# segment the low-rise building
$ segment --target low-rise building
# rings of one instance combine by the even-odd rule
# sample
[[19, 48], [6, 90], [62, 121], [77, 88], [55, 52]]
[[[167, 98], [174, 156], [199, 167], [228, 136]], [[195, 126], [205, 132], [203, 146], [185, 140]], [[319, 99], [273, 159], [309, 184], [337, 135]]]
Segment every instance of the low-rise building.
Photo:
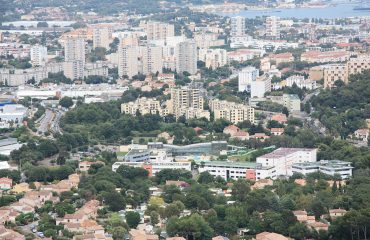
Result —
[[256, 235], [256, 240], [290, 240], [290, 238], [289, 238], [277, 233], [265, 232], [263, 232]]
[[13, 183], [12, 179], [11, 178], [3, 177], [1, 178], [0, 179], [0, 189], [3, 190], [8, 190], [12, 189]]
[[233, 102], [223, 101], [225, 100], [223, 100], [214, 99], [209, 101], [210, 110], [214, 112], [214, 118], [217, 119], [225, 119], [235, 124], [236, 124], [243, 121], [249, 121], [254, 124], [255, 120], [254, 108], [250, 107], [250, 106]]
[[299, 112], [301, 109], [301, 102], [297, 94], [283, 94], [283, 106], [285, 106], [288, 110], [290, 112]]
[[203, 61], [205, 63], [205, 67], [215, 69], [224, 66], [228, 63], [227, 53], [226, 50], [222, 49], [199, 49], [198, 54], [198, 59], [199, 61]]
[[348, 162], [337, 160], [322, 160], [318, 162], [306, 162], [294, 163], [292, 166], [292, 172], [295, 173], [299, 173], [304, 175], [316, 172], [321, 172], [328, 175], [333, 176], [340, 176], [342, 180], [343, 179], [347, 179], [352, 177], [352, 171], [353, 167], [352, 167], [350, 162]]
[[359, 129], [354, 132], [354, 134], [355, 138], [365, 142], [367, 142], [369, 138], [369, 134], [370, 130], [367, 128], [362, 128], [364, 129]]

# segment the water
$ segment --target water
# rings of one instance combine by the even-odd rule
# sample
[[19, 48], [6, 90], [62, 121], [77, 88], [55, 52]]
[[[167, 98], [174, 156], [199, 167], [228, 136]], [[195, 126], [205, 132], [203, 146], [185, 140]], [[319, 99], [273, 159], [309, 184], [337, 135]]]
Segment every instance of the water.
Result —
[[230, 17], [237, 16], [242, 16], [248, 18], [252, 18], [266, 16], [277, 16], [283, 18], [297, 18], [301, 19], [306, 18], [324, 18], [329, 19], [340, 18], [355, 17], [366, 16], [370, 17], [370, 10], [356, 11], [352, 9], [357, 5], [351, 4], [339, 4], [335, 6], [329, 6], [325, 8], [306, 8], [284, 9], [258, 10], [245, 10], [238, 13], [228, 14], [221, 14], [221, 15]]

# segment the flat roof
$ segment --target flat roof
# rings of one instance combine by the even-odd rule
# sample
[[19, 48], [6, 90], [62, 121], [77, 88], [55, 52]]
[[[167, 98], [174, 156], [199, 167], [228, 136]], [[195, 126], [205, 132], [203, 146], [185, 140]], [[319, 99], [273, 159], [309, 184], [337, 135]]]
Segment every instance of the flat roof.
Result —
[[278, 148], [272, 152], [261, 156], [259, 157], [270, 158], [274, 158], [283, 157], [296, 152], [303, 151], [307, 152], [311, 152], [317, 149], [313, 148], [311, 149], [309, 148]]
[[239, 167], [244, 167], [253, 168], [257, 167], [258, 164], [255, 162], [242, 162], [224, 161], [207, 161], [209, 162], [204, 162], [204, 165], [209, 166], [225, 166], [234, 167], [232, 166]]

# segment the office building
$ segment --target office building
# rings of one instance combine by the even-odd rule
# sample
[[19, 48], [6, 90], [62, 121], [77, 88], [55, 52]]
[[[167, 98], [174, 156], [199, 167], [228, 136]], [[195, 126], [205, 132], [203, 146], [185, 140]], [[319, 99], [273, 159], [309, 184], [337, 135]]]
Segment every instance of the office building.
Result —
[[265, 75], [258, 77], [253, 81], [251, 83], [251, 98], [255, 98], [255, 97], [259, 98], [263, 98], [267, 92], [271, 92], [271, 79], [269, 76]]
[[32, 46], [30, 51], [31, 63], [33, 67], [40, 66], [45, 66], [45, 65], [47, 61], [47, 47], [38, 44], [33, 46]]
[[198, 59], [199, 61], [203, 61], [205, 63], [205, 67], [215, 69], [224, 66], [228, 63], [227, 51], [223, 49], [199, 49], [198, 55]]
[[323, 160], [316, 162], [296, 163], [292, 165], [292, 172], [295, 173], [299, 173], [304, 175], [316, 172], [320, 172], [331, 176], [340, 176], [341, 179], [347, 179], [352, 177], [352, 171], [353, 167], [352, 167], [350, 162], [348, 162], [337, 160]]
[[98, 47], [104, 48], [107, 50], [111, 49], [110, 48], [109, 46], [112, 41], [113, 41], [112, 34], [113, 31], [112, 28], [108, 27], [95, 27], [93, 30], [93, 47], [94, 49]]
[[225, 119], [235, 124], [236, 124], [243, 121], [249, 121], [252, 123], [256, 122], [255, 121], [255, 113], [254, 108], [250, 107], [250, 106], [233, 102], [223, 101], [225, 100], [222, 100], [214, 99], [209, 101], [209, 105], [210, 109], [214, 112], [214, 118], [217, 119]]
[[292, 165], [298, 163], [307, 163], [305, 162], [314, 163], [317, 161], [317, 149], [299, 148], [280, 148], [272, 152], [256, 158], [256, 162], [261, 164], [264, 167], [274, 167], [276, 171], [276, 176], [290, 176], [293, 174]]
[[182, 42], [181, 42], [176, 45], [176, 69], [177, 73], [182, 74], [183, 72], [187, 72], [191, 74], [193, 74], [197, 73], [197, 48], [196, 44], [194, 40], [186, 40]]
[[241, 70], [238, 75], [238, 90], [239, 92], [250, 91], [250, 88], [252, 81], [256, 81], [256, 80], [259, 75], [259, 70], [254, 67], [246, 67]]
[[280, 37], [280, 30], [279, 17], [273, 16], [268, 16], [270, 17], [266, 17], [265, 28], [266, 26], [266, 37], [270, 38], [271, 39], [279, 39]]
[[148, 40], [165, 40], [168, 38], [166, 37], [171, 37], [175, 36], [174, 27], [174, 25], [172, 24], [157, 22], [152, 22], [150, 21], [146, 23], [145, 22], [143, 27], [145, 28]]
[[139, 62], [138, 57], [139, 59], [139, 54], [138, 52], [139, 48], [138, 46], [128, 45], [120, 45], [118, 49], [118, 70], [119, 76], [126, 76], [131, 79], [131, 78], [139, 73]]
[[162, 47], [153, 45], [149, 45], [142, 48], [142, 58], [143, 74], [148, 75], [146, 74], [151, 74], [162, 73], [163, 68], [163, 64]]

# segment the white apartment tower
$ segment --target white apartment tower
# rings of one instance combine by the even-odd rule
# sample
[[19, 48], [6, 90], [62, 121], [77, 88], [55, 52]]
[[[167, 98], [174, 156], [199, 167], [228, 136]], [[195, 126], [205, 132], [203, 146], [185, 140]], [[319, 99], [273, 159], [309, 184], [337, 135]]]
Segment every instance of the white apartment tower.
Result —
[[196, 44], [194, 40], [187, 40], [177, 44], [175, 52], [176, 52], [176, 71], [180, 74], [184, 73], [182, 72], [187, 72], [191, 74], [195, 74], [197, 71], [197, 48]]
[[174, 25], [172, 24], [157, 22], [147, 22], [145, 27], [146, 29], [147, 39], [150, 40], [164, 40], [168, 37], [172, 37], [175, 36]]
[[102, 27], [98, 28], [94, 28], [93, 31], [93, 48], [102, 47], [107, 49], [108, 51], [109, 47], [109, 46], [112, 41], [112, 28], [106, 27]]
[[266, 18], [265, 26], [266, 28], [266, 37], [273, 39], [278, 39], [280, 38], [280, 34], [279, 17], [274, 16], [270, 16]]
[[163, 65], [162, 47], [153, 45], [149, 45], [145, 47], [144, 48], [142, 54], [143, 70], [143, 74], [153, 74], [158, 73], [156, 72], [162, 73]]
[[232, 17], [231, 20], [231, 36], [235, 37], [237, 36], [239, 37], [247, 35], [245, 33], [246, 26], [245, 25], [245, 18], [240, 16], [236, 16], [238, 17]]
[[139, 54], [139, 48], [138, 46], [126, 45], [124, 46], [120, 45], [118, 49], [118, 70], [119, 76], [127, 76], [131, 78], [139, 73], [139, 64], [138, 60]]
[[32, 66], [45, 66], [45, 65], [47, 61], [47, 47], [38, 44], [33, 46], [32, 46], [30, 51], [31, 61]]
[[238, 90], [239, 92], [250, 91], [250, 88], [252, 81], [255, 81], [259, 75], [259, 70], [254, 67], [247, 67], [243, 69], [242, 70], [238, 75]]
[[271, 92], [271, 78], [267, 76], [263, 75], [265, 76], [257, 77], [257, 79], [251, 82], [251, 98], [255, 98], [255, 97], [259, 98], [263, 98], [266, 92]]
[[69, 37], [65, 40], [64, 44], [65, 50], [64, 48], [65, 54], [65, 61], [63, 65], [63, 69], [65, 76], [73, 80], [74, 79], [81, 79], [84, 77], [83, 70], [84, 72], [85, 60], [85, 41], [83, 38], [75, 37]]

